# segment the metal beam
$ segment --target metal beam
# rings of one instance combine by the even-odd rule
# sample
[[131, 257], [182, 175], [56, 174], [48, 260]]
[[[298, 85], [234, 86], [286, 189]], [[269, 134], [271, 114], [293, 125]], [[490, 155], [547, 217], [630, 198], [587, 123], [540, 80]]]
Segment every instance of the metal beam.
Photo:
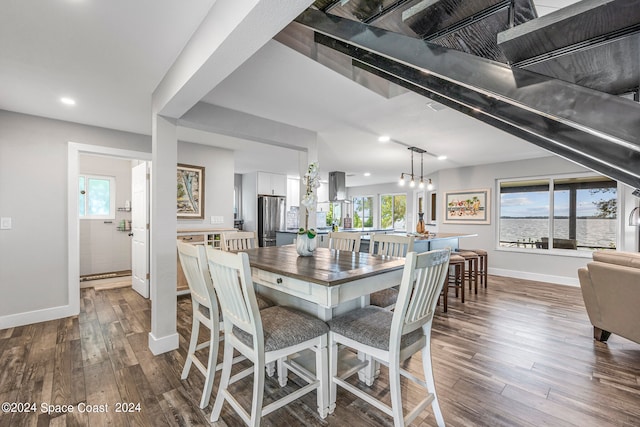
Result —
[[640, 105], [632, 101], [519, 69], [513, 69], [503, 64], [435, 45], [427, 42], [309, 9], [295, 20], [316, 32], [315, 41], [345, 54], [369, 66], [377, 74], [395, 83], [449, 106], [537, 145], [560, 156], [634, 187], [640, 188]]

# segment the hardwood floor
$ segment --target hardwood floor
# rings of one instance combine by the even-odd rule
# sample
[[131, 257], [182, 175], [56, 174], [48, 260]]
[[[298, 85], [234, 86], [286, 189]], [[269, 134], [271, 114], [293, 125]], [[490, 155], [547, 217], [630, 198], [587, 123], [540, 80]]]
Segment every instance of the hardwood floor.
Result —
[[[579, 288], [490, 276], [488, 290], [482, 289], [462, 304], [451, 294], [448, 313], [437, 312], [434, 322], [432, 343], [436, 386], [445, 420], [449, 426], [640, 426], [640, 345], [613, 335], [608, 344], [594, 342]], [[150, 328], [150, 304], [129, 288], [98, 291], [88, 288], [81, 290], [81, 312], [79, 316], [0, 331], [0, 402], [36, 402], [35, 413], [0, 413], [0, 427], [31, 425], [36, 426], [120, 426], [207, 425], [214, 399], [204, 411], [198, 408], [203, 378], [194, 368], [186, 381], [180, 380], [191, 324], [191, 304], [188, 296], [178, 298], [178, 331], [180, 335], [180, 349], [155, 357], [148, 350], [148, 332]], [[340, 389], [337, 410], [325, 420], [320, 419], [315, 409], [314, 393], [264, 418], [264, 426], [392, 426], [392, 419]], [[225, 405], [220, 426], [239, 426], [241, 420]], [[117, 402], [140, 402], [140, 412], [116, 413]], [[82, 404], [107, 405], [109, 412], [99, 413], [78, 412]], [[431, 410], [425, 410], [413, 425], [435, 426]], [[237, 386], [242, 401], [249, 405], [251, 379]], [[276, 380], [268, 379], [266, 396], [279, 396], [282, 392]], [[381, 396], [386, 396], [385, 386], [385, 369], [372, 389]], [[52, 407], [59, 412], [45, 413], [42, 403], [53, 405], [73, 405], [73, 412], [65, 412], [62, 406]], [[408, 364], [410, 371], [421, 372], [420, 358], [417, 354]], [[410, 388], [405, 398], [410, 401], [417, 400], [417, 389]], [[296, 387], [294, 380], [286, 388]]]

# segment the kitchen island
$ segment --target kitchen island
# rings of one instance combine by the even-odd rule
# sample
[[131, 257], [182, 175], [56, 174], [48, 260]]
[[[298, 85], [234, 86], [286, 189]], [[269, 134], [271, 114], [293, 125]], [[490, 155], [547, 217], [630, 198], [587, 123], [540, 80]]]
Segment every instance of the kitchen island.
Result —
[[[276, 231], [276, 246], [280, 246], [284, 245], [293, 244], [298, 233], [298, 229], [286, 229], [288, 230]], [[369, 227], [362, 228], [340, 228], [339, 231], [350, 232], [360, 232], [363, 238], [365, 238], [371, 234], [378, 233], [395, 233], [394, 229], [388, 228], [384, 229]], [[325, 247], [328, 245], [328, 234], [331, 230], [331, 228], [322, 228], [316, 230], [319, 240], [319, 247]], [[367, 248], [364, 252], [368, 252], [368, 245]]]
[[[459, 238], [476, 237], [478, 234], [458, 233], [432, 233], [428, 236], [415, 236], [414, 251], [419, 253], [437, 249], [449, 248], [454, 251], [459, 249]], [[402, 235], [407, 235], [407, 233], [397, 232], [392, 229], [381, 229], [369, 227], [370, 228], [346, 229], [341, 229], [338, 231], [355, 232], [361, 232], [362, 235], [360, 247], [360, 252], [369, 252], [369, 240], [371, 234], [380, 233]], [[276, 247], [293, 243], [297, 235], [297, 229], [276, 232]], [[328, 244], [328, 234], [332, 229], [318, 229], [319, 247], [326, 247]]]
[[[428, 237], [419, 235], [415, 236], [414, 247], [414, 251], [420, 253], [432, 250], [450, 248], [453, 252], [459, 249], [459, 238], [474, 237], [478, 235], [476, 234], [446, 233], [431, 233]], [[361, 239], [360, 252], [368, 252], [370, 243], [368, 236]], [[392, 234], [405, 236], [408, 234], [397, 232]]]

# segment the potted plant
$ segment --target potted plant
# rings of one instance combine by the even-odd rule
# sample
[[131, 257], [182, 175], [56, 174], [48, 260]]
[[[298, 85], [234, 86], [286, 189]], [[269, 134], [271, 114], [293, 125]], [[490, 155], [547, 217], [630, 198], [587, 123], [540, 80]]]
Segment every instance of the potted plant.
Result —
[[305, 206], [305, 222], [304, 227], [299, 229], [296, 241], [296, 250], [300, 256], [311, 256], [317, 246], [316, 231], [308, 226], [309, 212], [315, 210], [317, 202], [316, 189], [320, 186], [319, 177], [319, 167], [317, 162], [313, 162], [309, 164], [308, 169], [303, 178], [306, 188], [305, 194], [300, 202]]

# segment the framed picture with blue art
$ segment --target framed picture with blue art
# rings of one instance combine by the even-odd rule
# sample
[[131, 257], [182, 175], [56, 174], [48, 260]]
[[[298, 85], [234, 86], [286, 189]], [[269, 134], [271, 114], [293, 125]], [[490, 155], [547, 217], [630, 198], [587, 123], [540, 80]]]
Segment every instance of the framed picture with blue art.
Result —
[[490, 224], [490, 188], [483, 189], [461, 190], [444, 192], [444, 223], [475, 224]]
[[182, 164], [178, 164], [177, 169], [177, 219], [204, 219], [205, 174], [205, 167]]

